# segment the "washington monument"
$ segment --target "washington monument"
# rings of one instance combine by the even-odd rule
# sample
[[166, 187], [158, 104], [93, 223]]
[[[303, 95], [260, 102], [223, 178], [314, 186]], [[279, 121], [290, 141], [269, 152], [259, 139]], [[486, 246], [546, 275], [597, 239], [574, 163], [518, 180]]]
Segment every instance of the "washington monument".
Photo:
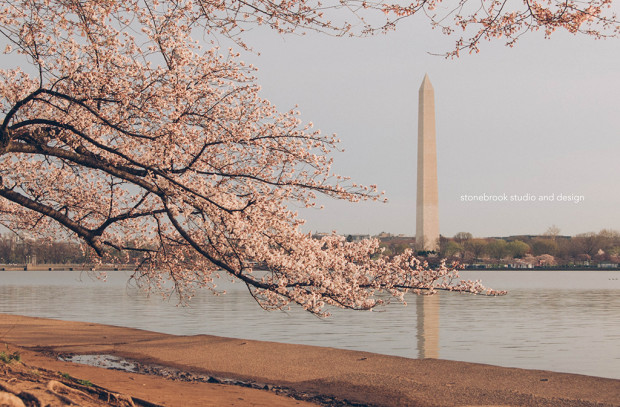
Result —
[[419, 90], [418, 141], [417, 174], [416, 232], [416, 245], [418, 250], [439, 251], [439, 224], [438, 199], [436, 140], [434, 90], [427, 74], [425, 76]]

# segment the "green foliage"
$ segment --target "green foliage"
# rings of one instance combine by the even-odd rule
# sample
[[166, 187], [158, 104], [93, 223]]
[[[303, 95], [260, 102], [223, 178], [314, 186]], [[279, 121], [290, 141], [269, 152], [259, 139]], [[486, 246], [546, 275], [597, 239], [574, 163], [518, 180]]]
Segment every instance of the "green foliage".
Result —
[[73, 377], [68, 373], [61, 372], [60, 375], [63, 378], [74, 382], [87, 387], [92, 387], [93, 383], [89, 380], [85, 380], [77, 379]]
[[0, 353], [0, 361], [4, 363], [9, 364], [15, 362], [19, 362], [21, 361], [21, 357], [19, 353], [17, 351], [10, 353], [3, 351], [1, 352]]
[[507, 249], [510, 255], [514, 258], [521, 258], [525, 256], [530, 250], [530, 246], [524, 242], [520, 240], [515, 240], [508, 243]]
[[486, 250], [487, 242], [483, 239], [471, 239], [464, 242], [464, 249], [471, 253], [474, 259], [478, 259], [484, 254]]
[[509, 251], [507, 242], [502, 239], [496, 239], [489, 243], [486, 248], [487, 253], [493, 258], [500, 260], [508, 255]]
[[462, 253], [464, 249], [463, 245], [458, 243], [454, 241], [447, 241], [443, 246], [441, 252], [442, 250], [442, 256], [445, 257], [451, 257], [456, 255]]

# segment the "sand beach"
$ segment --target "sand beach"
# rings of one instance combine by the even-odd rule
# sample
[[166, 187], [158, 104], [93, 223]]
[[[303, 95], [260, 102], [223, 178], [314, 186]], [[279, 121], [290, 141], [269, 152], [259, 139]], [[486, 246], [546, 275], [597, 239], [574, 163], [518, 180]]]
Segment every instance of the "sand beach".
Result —
[[[380, 406], [620, 406], [620, 380], [536, 370], [530, 370], [434, 359], [414, 359], [320, 347], [245, 340], [204, 335], [179, 336], [105, 325], [0, 314], [0, 350], [6, 358], [17, 354], [19, 359], [0, 363], [0, 394], [7, 399], [18, 397], [28, 407], [28, 397], [39, 398], [41, 405], [66, 405], [70, 402], [83, 406], [109, 405], [124, 406], [294, 406], [331, 405]], [[72, 355], [105, 355], [141, 365], [142, 372], [114, 370], [59, 360], [71, 360]]]

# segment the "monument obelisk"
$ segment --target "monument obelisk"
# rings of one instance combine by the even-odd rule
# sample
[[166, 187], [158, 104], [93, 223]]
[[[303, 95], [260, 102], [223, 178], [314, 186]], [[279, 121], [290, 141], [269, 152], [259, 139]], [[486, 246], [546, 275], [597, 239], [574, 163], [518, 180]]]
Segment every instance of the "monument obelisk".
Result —
[[416, 217], [416, 245], [418, 250], [431, 251], [439, 251], [439, 223], [438, 200], [436, 141], [434, 88], [426, 74], [419, 90], [418, 135], [417, 188]]

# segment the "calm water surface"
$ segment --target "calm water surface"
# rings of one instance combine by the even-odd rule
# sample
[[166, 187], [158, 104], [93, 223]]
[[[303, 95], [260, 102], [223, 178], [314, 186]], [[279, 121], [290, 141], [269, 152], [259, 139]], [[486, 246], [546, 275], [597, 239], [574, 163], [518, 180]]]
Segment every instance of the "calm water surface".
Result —
[[242, 284], [223, 283], [228, 295], [217, 296], [204, 292], [194, 298], [188, 307], [178, 307], [176, 299], [164, 300], [158, 295], [148, 296], [127, 284], [129, 275], [123, 272], [109, 272], [105, 283], [80, 272], [2, 272], [0, 276], [0, 313], [6, 313], [117, 325], [182, 335], [202, 334], [343, 348], [409, 357], [433, 357], [514, 367], [576, 373], [620, 379], [620, 272], [597, 271], [583, 272], [536, 271], [462, 272], [466, 279], [482, 279], [487, 286], [511, 291], [507, 296], [495, 298], [448, 293], [430, 297], [407, 296], [408, 306], [393, 303], [377, 312], [357, 312], [334, 310], [331, 318], [320, 319], [297, 309], [285, 312], [267, 312], [258, 307]]

